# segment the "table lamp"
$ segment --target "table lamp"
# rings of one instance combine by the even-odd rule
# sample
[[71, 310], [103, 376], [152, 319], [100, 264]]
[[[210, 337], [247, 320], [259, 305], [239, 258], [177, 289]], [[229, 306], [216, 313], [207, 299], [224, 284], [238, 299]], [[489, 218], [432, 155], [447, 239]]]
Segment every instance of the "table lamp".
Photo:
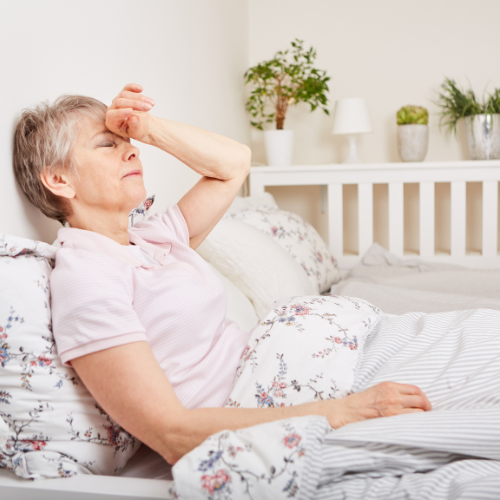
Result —
[[367, 106], [366, 100], [362, 98], [347, 98], [336, 101], [334, 117], [334, 123], [332, 133], [335, 135], [347, 135], [349, 142], [349, 153], [344, 163], [361, 163], [357, 151], [357, 134], [373, 132]]

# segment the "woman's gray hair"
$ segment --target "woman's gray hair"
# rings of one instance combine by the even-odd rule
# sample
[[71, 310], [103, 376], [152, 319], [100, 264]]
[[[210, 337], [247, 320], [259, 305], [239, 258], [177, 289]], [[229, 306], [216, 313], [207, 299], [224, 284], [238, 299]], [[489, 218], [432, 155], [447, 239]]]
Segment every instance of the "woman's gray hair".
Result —
[[55, 195], [43, 185], [40, 175], [47, 168], [55, 168], [70, 169], [76, 174], [76, 164], [72, 154], [73, 146], [77, 136], [81, 120], [86, 118], [104, 123], [107, 109], [106, 105], [99, 101], [89, 97], [77, 95], [62, 95], [52, 105], [42, 103], [30, 109], [25, 109], [15, 128], [13, 157], [14, 173], [21, 188], [31, 203], [40, 209], [46, 216], [57, 220], [64, 225], [70, 213], [69, 204], [65, 199]]

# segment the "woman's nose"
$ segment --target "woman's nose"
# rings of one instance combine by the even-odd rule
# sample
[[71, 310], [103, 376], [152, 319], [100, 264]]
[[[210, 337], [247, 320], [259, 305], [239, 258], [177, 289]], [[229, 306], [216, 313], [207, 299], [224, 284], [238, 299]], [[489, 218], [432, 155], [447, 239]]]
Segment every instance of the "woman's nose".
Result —
[[125, 153], [125, 161], [130, 161], [134, 159], [138, 159], [139, 158], [140, 150], [134, 146], [129, 144]]

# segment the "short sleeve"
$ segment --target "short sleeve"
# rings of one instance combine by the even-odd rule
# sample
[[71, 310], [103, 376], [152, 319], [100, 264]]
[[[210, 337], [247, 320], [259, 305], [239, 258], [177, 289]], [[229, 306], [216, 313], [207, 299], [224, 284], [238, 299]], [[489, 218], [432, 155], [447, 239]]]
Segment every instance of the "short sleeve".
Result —
[[52, 273], [50, 282], [53, 331], [59, 355], [64, 363], [68, 364], [74, 358], [113, 347], [139, 341], [147, 341], [146, 332], [133, 308], [133, 283], [132, 268], [103, 254], [83, 250], [63, 248], [57, 251], [55, 268]]
[[175, 241], [189, 246], [189, 233], [186, 221], [178, 205], [169, 208], [163, 213], [158, 213], [148, 219], [133, 226], [130, 231], [148, 242], [155, 244], [160, 244]]

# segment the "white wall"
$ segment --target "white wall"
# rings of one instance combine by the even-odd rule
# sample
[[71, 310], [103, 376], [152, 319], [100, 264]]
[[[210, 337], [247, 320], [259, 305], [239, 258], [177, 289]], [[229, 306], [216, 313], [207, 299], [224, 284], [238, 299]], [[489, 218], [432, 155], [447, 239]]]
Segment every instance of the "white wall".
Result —
[[[448, 136], [438, 128], [438, 109], [432, 102], [445, 76], [457, 79], [467, 86], [469, 81], [480, 98], [486, 88], [500, 87], [500, 67], [498, 63], [500, 2], [496, 0], [424, 0], [414, 1], [388, 0], [312, 0], [306, 3], [300, 0], [249, 0], [250, 28], [250, 65], [271, 58], [276, 50], [288, 48], [291, 39], [298, 38], [318, 49], [317, 66], [331, 75], [330, 88], [331, 110], [335, 100], [348, 97], [365, 97], [369, 104], [374, 132], [360, 137], [360, 157], [366, 162], [400, 161], [397, 151], [395, 113], [401, 106], [409, 104], [423, 105], [430, 110], [430, 142], [427, 160], [455, 160], [468, 159], [465, 143]], [[319, 111], [310, 114], [306, 105], [290, 109], [284, 126], [295, 131], [294, 164], [308, 164], [341, 162], [346, 154], [345, 138], [331, 136], [332, 119]], [[326, 218], [319, 213], [319, 189], [281, 188], [271, 190], [280, 205], [303, 214], [326, 236]], [[261, 131], [252, 131], [253, 160], [265, 162]]]
[[[249, 131], [243, 105], [244, 97], [241, 81], [248, 60], [247, 0], [143, 0], [139, 2], [131, 0], [1, 0], [0, 5], [0, 47], [2, 112], [0, 118], [0, 232], [52, 242], [60, 225], [46, 218], [27, 202], [16, 186], [12, 171], [12, 126], [23, 108], [47, 99], [52, 100], [63, 93], [76, 93], [93, 96], [108, 104], [125, 83], [133, 81], [143, 84], [145, 93], [156, 100], [155, 112], [160, 116], [193, 124], [224, 134], [242, 142], [249, 143]], [[162, 210], [175, 203], [198, 180], [199, 175], [165, 153], [147, 146], [139, 146], [145, 171], [145, 180], [148, 193], [157, 193], [155, 208]]]
[[[317, 65], [329, 72], [331, 108], [336, 99], [361, 95], [368, 100], [375, 133], [361, 137], [360, 154], [365, 161], [397, 161], [395, 111], [408, 103], [426, 105], [431, 113], [431, 133], [428, 160], [467, 159], [467, 151], [453, 138], [439, 131], [437, 109], [431, 102], [445, 75], [467, 82], [467, 77], [480, 96], [487, 84], [500, 86], [500, 67], [495, 60], [500, 42], [500, 31], [497, 26], [500, 12], [499, 0], [450, 0], [409, 2], [397, 0], [312, 0], [306, 4], [298, 0], [77, 0], [1, 0], [0, 5], [0, 46], [2, 111], [0, 123], [0, 231], [52, 242], [59, 226], [30, 206], [15, 184], [11, 164], [12, 125], [23, 107], [66, 93], [84, 93], [108, 102], [127, 81], [143, 83], [146, 93], [156, 100], [156, 114], [201, 126], [252, 145], [254, 161], [265, 162], [261, 131], [250, 132], [244, 106], [246, 91], [242, 84], [242, 75], [249, 65], [269, 58], [297, 36], [318, 50]], [[331, 137], [332, 118], [317, 111], [311, 114], [306, 106], [291, 107], [285, 126], [295, 131], [294, 164], [341, 162], [345, 154], [344, 139]], [[164, 153], [142, 145], [148, 193], [157, 193], [156, 208], [163, 209], [173, 204], [198, 180], [198, 175]], [[320, 213], [319, 187], [271, 189], [281, 207], [303, 214], [326, 237], [326, 217]]]

